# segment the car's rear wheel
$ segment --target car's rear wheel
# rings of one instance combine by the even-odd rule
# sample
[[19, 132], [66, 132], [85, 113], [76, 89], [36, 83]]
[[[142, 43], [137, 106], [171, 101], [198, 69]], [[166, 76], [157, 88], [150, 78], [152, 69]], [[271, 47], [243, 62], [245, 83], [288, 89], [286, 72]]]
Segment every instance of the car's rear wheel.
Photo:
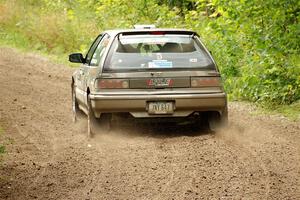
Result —
[[72, 121], [75, 123], [77, 121], [80, 111], [78, 103], [76, 99], [76, 95], [74, 86], [72, 86]]
[[97, 119], [97, 124], [100, 131], [100, 132], [104, 133], [108, 133], [110, 131], [111, 127], [112, 114], [108, 113], [102, 113], [100, 118]]
[[208, 123], [209, 129], [212, 131], [216, 131], [220, 129], [221, 126], [219, 120], [214, 118], [210, 119], [209, 118]]
[[89, 98], [88, 99], [88, 129], [87, 131], [88, 137], [93, 137], [97, 132], [101, 132], [101, 133], [105, 132], [106, 133], [110, 130], [111, 126], [111, 114], [105, 113], [101, 114], [100, 118], [96, 118], [93, 111], [91, 106], [91, 102]]
[[210, 113], [208, 116], [208, 124], [211, 131], [217, 131], [227, 126], [228, 120], [227, 112], [224, 112], [221, 116], [219, 113], [215, 112], [214, 113]]
[[194, 130], [208, 131], [210, 129], [209, 126], [207, 119], [204, 116], [204, 115], [200, 116], [199, 117], [199, 118], [194, 120], [194, 124], [193, 122], [192, 127]]

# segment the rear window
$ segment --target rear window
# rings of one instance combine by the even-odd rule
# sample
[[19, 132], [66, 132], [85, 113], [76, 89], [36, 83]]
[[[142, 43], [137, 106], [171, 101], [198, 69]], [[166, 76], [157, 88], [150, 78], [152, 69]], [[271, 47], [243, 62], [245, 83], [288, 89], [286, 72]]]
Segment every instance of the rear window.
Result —
[[108, 58], [106, 61], [104, 71], [127, 71], [129, 70], [138, 71], [156, 70], [185, 69], [213, 68], [214, 66], [212, 61], [200, 43], [191, 35], [179, 35], [167, 34], [165, 35], [129, 35], [116, 37], [110, 50]]

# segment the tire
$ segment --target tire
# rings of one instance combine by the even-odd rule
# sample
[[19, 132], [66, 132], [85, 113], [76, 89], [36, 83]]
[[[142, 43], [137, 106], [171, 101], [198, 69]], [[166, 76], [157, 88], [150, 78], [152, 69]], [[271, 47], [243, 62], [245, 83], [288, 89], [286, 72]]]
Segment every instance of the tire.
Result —
[[102, 113], [99, 119], [97, 119], [98, 124], [97, 122], [98, 128], [101, 130], [99, 131], [105, 132], [109, 132], [111, 128], [111, 124], [112, 114], [108, 113]]
[[225, 112], [221, 115], [211, 115], [208, 119], [208, 124], [211, 131], [219, 131], [221, 129], [226, 127], [228, 123], [228, 116], [227, 112]]
[[87, 129], [88, 127], [87, 134], [88, 138], [91, 138], [95, 133], [95, 129], [96, 119], [92, 110], [90, 98], [89, 100], [89, 96], [88, 98], [87, 106], [88, 110], [87, 121], [88, 122]]
[[194, 123], [192, 125], [192, 129], [196, 131], [200, 131], [198, 130], [205, 131], [209, 131], [210, 129], [208, 122], [209, 121], [205, 118], [203, 117], [201, 118], [200, 118], [194, 121]]
[[217, 119], [212, 118], [208, 120], [208, 125], [210, 130], [213, 131], [217, 131], [221, 128], [220, 121]]
[[107, 132], [110, 130], [111, 118], [111, 114], [107, 114], [105, 113], [101, 114], [100, 118], [96, 118], [92, 109], [91, 104], [90, 98], [88, 96], [88, 117], [87, 115], [88, 127], [87, 134], [89, 138], [93, 137], [97, 132]]
[[76, 99], [76, 95], [74, 86], [72, 86], [72, 121], [75, 123], [78, 119], [79, 113], [82, 111], [80, 111], [78, 103]]

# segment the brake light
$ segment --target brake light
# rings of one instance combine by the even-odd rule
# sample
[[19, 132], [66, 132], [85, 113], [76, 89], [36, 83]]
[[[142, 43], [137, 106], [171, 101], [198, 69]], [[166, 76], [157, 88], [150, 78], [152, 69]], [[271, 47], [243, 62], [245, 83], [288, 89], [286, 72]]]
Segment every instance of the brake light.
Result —
[[221, 84], [220, 77], [192, 77], [191, 80], [191, 87], [216, 87], [221, 86]]
[[120, 79], [98, 79], [96, 82], [96, 88], [105, 89], [124, 89], [129, 88], [129, 82], [128, 80]]
[[152, 31], [151, 34], [154, 35], [164, 35], [166, 33], [162, 31]]

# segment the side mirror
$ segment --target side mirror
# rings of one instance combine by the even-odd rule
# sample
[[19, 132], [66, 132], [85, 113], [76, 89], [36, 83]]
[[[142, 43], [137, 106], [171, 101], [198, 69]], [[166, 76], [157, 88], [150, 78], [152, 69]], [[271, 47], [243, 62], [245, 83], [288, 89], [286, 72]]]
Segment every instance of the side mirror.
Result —
[[85, 63], [85, 59], [81, 53], [72, 53], [74, 54], [70, 54], [69, 57], [69, 61], [75, 63]]

